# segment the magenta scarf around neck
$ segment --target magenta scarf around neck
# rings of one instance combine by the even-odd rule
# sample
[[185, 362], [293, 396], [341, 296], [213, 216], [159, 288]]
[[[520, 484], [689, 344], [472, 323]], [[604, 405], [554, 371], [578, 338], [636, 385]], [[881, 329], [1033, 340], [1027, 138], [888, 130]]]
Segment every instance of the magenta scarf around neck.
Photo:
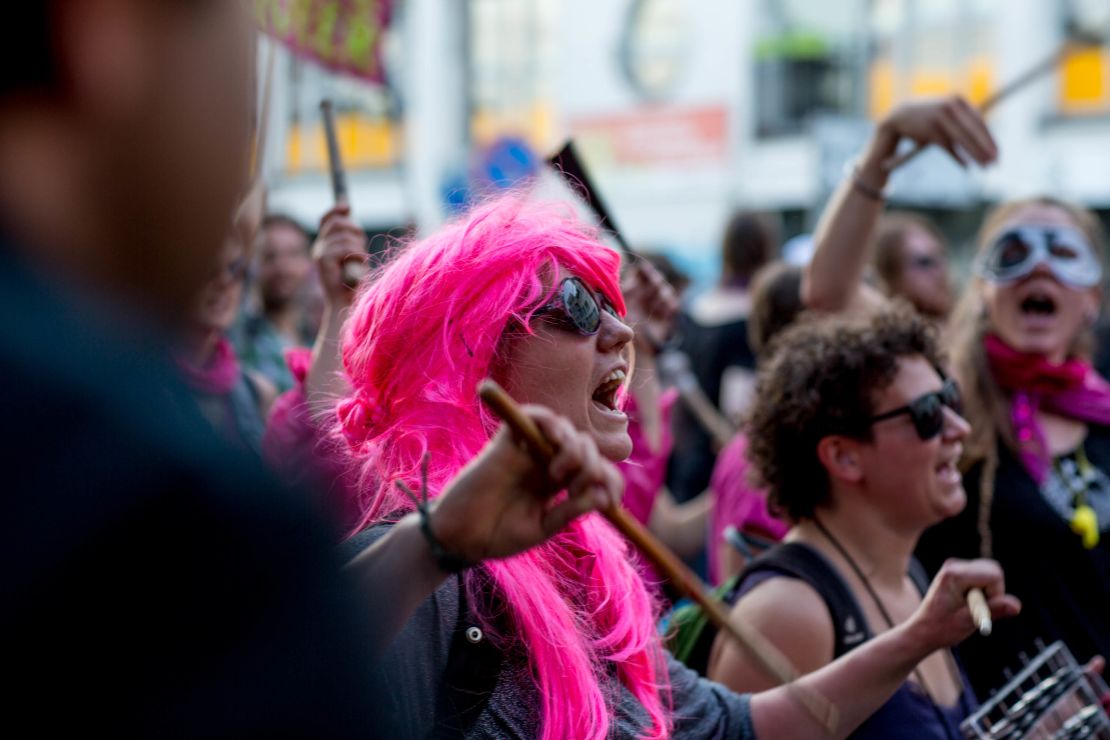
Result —
[[1002, 388], [1012, 394], [1011, 421], [1019, 445], [1022, 464], [1039, 486], [1046, 480], [1051, 461], [1044, 435], [1036, 416], [1037, 409], [1084, 422], [1110, 426], [1110, 384], [1098, 374], [1088, 362], [1073, 358], [1059, 364], [1051, 363], [1042, 355], [1016, 351], [996, 336], [987, 334], [983, 341], [993, 378]]
[[229, 394], [240, 375], [240, 368], [235, 351], [226, 337], [221, 336], [217, 341], [212, 358], [202, 367], [197, 367], [186, 361], [180, 356], [175, 356], [176, 363], [186, 382], [193, 391], [210, 395], [224, 395]]

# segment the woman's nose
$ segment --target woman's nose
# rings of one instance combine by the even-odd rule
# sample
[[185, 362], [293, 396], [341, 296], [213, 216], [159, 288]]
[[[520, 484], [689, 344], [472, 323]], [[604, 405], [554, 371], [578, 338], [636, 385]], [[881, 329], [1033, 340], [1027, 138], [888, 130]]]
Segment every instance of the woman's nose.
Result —
[[967, 437], [971, 430], [970, 425], [962, 415], [953, 409], [946, 406], [944, 410], [945, 416], [944, 435], [946, 439], [957, 441], [962, 440]]
[[601, 349], [605, 351], [620, 350], [634, 338], [634, 330], [627, 324], [615, 316], [607, 312], [603, 312], [598, 342]]
[[1042, 258], [1038, 260], [1030, 272], [1030, 276], [1044, 275], [1045, 276], [1054, 277], [1054, 273], [1051, 268], [1047, 260]]

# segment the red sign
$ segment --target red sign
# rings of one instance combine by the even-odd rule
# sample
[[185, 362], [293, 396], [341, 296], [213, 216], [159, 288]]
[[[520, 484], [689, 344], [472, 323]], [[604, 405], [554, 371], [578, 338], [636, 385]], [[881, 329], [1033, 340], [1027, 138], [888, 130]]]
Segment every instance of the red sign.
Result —
[[382, 33], [389, 23], [392, 0], [255, 0], [255, 14], [260, 27], [266, 34], [285, 44], [296, 54], [314, 59], [330, 68], [379, 82], [383, 79], [380, 51]]
[[696, 108], [667, 107], [643, 108], [632, 112], [572, 120], [570, 127], [576, 140], [591, 151], [591, 155], [620, 166], [681, 165], [721, 165], [728, 153], [728, 115], [724, 106], [708, 106]]

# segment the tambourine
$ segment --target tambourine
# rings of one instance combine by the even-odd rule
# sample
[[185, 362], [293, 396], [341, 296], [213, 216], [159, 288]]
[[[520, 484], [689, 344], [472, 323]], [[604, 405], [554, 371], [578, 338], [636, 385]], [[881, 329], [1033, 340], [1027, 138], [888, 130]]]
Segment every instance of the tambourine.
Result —
[[1064, 644], [1058, 641], [1047, 648], [1040, 644], [1041, 652], [1002, 688], [961, 724], [961, 732], [966, 739], [1016, 740], [1020, 738], [1042, 738], [1054, 740], [1078, 740], [1083, 737], [1110, 740], [1110, 720], [1103, 704], [1110, 692], [1101, 676], [1080, 666]]

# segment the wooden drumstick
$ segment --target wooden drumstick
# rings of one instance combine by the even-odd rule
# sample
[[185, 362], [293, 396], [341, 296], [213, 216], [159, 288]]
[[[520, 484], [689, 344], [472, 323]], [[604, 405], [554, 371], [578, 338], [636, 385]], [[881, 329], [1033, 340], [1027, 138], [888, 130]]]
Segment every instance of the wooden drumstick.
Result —
[[[1033, 66], [984, 100], [978, 109], [981, 114], [985, 114], [1009, 97], [1021, 90], [1041, 76], [1053, 70], [1070, 53], [1078, 46], [1089, 45], [1098, 42], [1085, 37], [1076, 36], [1068, 39], [1050, 55]], [[916, 157], [927, 148], [928, 144], [918, 143], [911, 149], [900, 155], [893, 156], [883, 164], [887, 172], [892, 172]]]
[[978, 588], [973, 588], [968, 591], [966, 597], [967, 603], [974, 623], [979, 632], [983, 636], [990, 636], [993, 626], [989, 607], [984, 594], [982, 590]]
[[[619, 505], [600, 510], [610, 523], [639, 549], [647, 559], [677, 587], [702, 608], [708, 619], [720, 630], [728, 634], [770, 675], [782, 684], [788, 684], [798, 700], [830, 733], [834, 733], [838, 722], [838, 711], [829, 701], [818, 693], [792, 683], [798, 676], [797, 672], [785, 657], [755, 629], [731, 619], [722, 605], [708, 595], [709, 589], [685, 564]], [[486, 378], [479, 386], [479, 396], [484, 404], [514, 430], [538, 459], [548, 461], [554, 457], [555, 450], [536, 425], [495, 381]]]

